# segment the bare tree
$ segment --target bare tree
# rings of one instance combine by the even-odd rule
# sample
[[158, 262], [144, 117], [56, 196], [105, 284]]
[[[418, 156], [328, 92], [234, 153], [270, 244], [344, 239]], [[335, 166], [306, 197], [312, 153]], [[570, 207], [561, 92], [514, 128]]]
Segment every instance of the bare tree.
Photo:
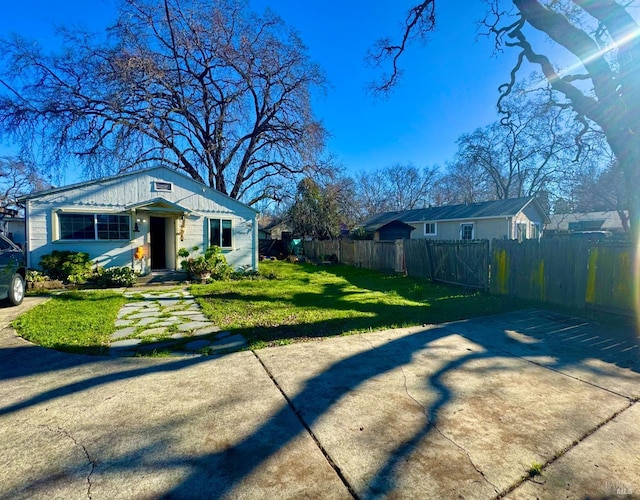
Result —
[[600, 142], [598, 135], [590, 138], [591, 146], [577, 146], [575, 136], [586, 133], [579, 130], [573, 114], [570, 110], [553, 106], [546, 97], [520, 89], [502, 102], [506, 115], [503, 119], [468, 134], [463, 134], [458, 140], [457, 164], [478, 167], [484, 174], [476, 177], [478, 183], [483, 186], [490, 199], [503, 199], [527, 196], [535, 196], [543, 192], [558, 192], [566, 176], [572, 176], [574, 171], [598, 160], [605, 166], [611, 157], [605, 149], [593, 147]]
[[11, 157], [0, 157], [0, 208], [18, 209], [17, 197], [50, 187], [49, 183], [41, 177], [36, 168], [21, 160]]
[[434, 201], [433, 195], [439, 174], [438, 167], [427, 167], [420, 169], [412, 165], [403, 165], [398, 164], [369, 172], [361, 172], [356, 175], [357, 194], [360, 205], [359, 215], [361, 219], [377, 213], [392, 211], [399, 211], [425, 207]]
[[62, 51], [49, 56], [31, 42], [15, 37], [0, 43], [3, 65], [0, 72], [0, 131], [29, 150], [44, 152], [51, 166], [72, 157], [87, 167], [93, 176], [110, 169], [120, 171], [158, 163], [174, 167], [230, 196], [251, 204], [265, 198], [276, 197], [283, 179], [297, 179], [318, 169], [317, 157], [324, 145], [325, 130], [312, 113], [309, 93], [324, 86], [324, 75], [308, 58], [301, 39], [276, 16], [268, 12], [261, 16], [248, 12], [243, 3], [235, 0], [123, 0], [119, 19], [103, 37], [82, 31], [64, 30]]
[[[510, 75], [509, 82], [500, 89], [503, 97], [508, 95], [515, 86], [519, 71], [525, 60], [539, 68], [549, 86], [558, 97], [557, 104], [571, 108], [582, 122], [585, 130], [594, 125], [602, 131], [619, 164], [627, 187], [632, 231], [637, 236], [640, 232], [640, 173], [640, 143], [638, 136], [640, 128], [640, 28], [638, 21], [631, 15], [633, 0], [622, 3], [614, 0], [490, 0], [490, 15], [485, 20], [485, 24], [495, 36], [497, 48], [508, 47], [518, 50], [517, 61]], [[395, 83], [399, 74], [397, 62], [412, 37], [423, 38], [426, 33], [435, 27], [435, 0], [426, 0], [415, 5], [409, 10], [400, 43], [381, 43], [377, 56], [379, 61], [389, 57], [392, 62], [391, 76], [378, 88], [385, 90]], [[577, 64], [562, 72], [556, 69], [550, 57], [536, 51], [529, 36], [530, 30], [541, 32], [576, 58]]]

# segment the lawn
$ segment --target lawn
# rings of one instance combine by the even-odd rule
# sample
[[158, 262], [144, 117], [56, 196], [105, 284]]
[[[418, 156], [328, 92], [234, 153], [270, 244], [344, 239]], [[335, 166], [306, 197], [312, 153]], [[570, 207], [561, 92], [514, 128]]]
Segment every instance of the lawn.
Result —
[[304, 339], [442, 322], [510, 311], [523, 307], [523, 303], [513, 299], [460, 289], [396, 275], [386, 275], [372, 271], [340, 265], [315, 267], [311, 265], [269, 261], [260, 264], [260, 273], [273, 279], [215, 282], [210, 284], [193, 286], [192, 291], [208, 317], [221, 328], [245, 335], [252, 348], [281, 344]]
[[72, 291], [54, 297], [19, 317], [12, 324], [23, 338], [45, 347], [63, 351], [90, 354], [100, 354], [109, 346], [109, 335], [115, 331], [115, 321], [121, 306], [128, 301], [122, 294], [112, 291], [95, 291], [89, 292]]
[[[426, 281], [345, 266], [318, 266], [273, 261], [260, 264], [261, 278], [218, 282], [192, 286], [192, 292], [209, 318], [220, 328], [244, 335], [253, 349], [315, 338], [431, 323], [437, 323], [508, 311], [524, 307], [523, 303], [512, 299], [430, 283]], [[17, 319], [13, 325], [22, 337], [45, 347], [71, 352], [102, 354], [109, 343], [109, 336], [115, 329], [115, 321], [119, 310], [128, 300], [120, 293], [112, 291], [74, 292], [56, 296]]]

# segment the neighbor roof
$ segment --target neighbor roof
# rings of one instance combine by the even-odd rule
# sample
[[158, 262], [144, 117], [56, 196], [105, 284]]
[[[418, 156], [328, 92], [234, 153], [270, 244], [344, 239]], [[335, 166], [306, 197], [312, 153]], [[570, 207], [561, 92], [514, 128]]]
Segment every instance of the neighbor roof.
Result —
[[387, 212], [375, 215], [364, 221], [359, 225], [373, 231], [395, 220], [407, 223], [413, 223], [437, 221], [448, 221], [503, 217], [511, 217], [516, 215], [532, 203], [536, 204], [541, 214], [545, 214], [533, 196], [520, 198], [454, 205], [401, 211]]
[[561, 214], [553, 214], [550, 219], [549, 229], [561, 231], [569, 231], [570, 224], [581, 223], [593, 223], [591, 224], [584, 224], [585, 229], [598, 230], [610, 230], [608, 231], [624, 230], [620, 215], [617, 211], [602, 211], [598, 212], [577, 213]]

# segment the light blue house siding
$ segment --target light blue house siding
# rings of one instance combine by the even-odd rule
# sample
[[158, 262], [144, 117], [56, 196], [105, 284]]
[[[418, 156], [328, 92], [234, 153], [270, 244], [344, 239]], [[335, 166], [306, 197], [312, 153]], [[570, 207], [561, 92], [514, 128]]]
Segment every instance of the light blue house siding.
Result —
[[247, 267], [258, 269], [258, 236], [257, 213], [254, 209], [176, 171], [163, 167], [155, 167], [32, 194], [24, 197], [26, 222], [26, 248], [29, 267], [38, 268], [41, 257], [55, 250], [85, 251], [95, 263], [104, 267], [129, 266], [144, 274], [154, 270], [169, 269], [180, 269], [179, 249], [198, 247], [198, 254], [214, 243], [221, 246], [229, 264], [234, 268]]

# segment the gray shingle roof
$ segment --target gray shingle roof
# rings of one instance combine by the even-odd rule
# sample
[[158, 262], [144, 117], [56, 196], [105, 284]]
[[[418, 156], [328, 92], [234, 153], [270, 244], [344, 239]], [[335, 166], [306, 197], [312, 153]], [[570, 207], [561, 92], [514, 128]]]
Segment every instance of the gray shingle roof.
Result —
[[510, 199], [464, 204], [401, 211], [387, 212], [375, 215], [363, 221], [359, 225], [370, 231], [374, 231], [394, 220], [410, 223], [459, 220], [515, 216], [534, 200], [533, 196]]

